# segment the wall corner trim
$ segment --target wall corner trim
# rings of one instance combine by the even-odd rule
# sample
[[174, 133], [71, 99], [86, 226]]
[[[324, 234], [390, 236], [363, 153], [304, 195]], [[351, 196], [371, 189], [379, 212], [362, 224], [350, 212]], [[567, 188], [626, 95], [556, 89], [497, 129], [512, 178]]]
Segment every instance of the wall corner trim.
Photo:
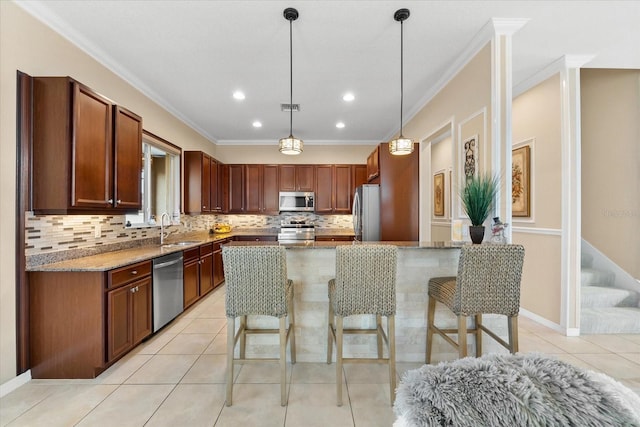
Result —
[[15, 377], [0, 385], [0, 399], [25, 384], [31, 381], [31, 371], [27, 369], [27, 371], [20, 375]]

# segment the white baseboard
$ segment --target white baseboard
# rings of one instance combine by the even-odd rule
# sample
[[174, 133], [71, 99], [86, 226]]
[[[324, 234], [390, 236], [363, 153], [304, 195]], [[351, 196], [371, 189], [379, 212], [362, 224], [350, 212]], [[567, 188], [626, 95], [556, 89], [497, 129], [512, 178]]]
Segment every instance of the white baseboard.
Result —
[[0, 385], [0, 398], [10, 393], [18, 388], [23, 385], [27, 383], [32, 379], [30, 369], [22, 374]]
[[567, 332], [562, 326], [555, 323], [534, 313], [520, 307], [519, 313], [525, 317], [560, 333], [566, 334]]

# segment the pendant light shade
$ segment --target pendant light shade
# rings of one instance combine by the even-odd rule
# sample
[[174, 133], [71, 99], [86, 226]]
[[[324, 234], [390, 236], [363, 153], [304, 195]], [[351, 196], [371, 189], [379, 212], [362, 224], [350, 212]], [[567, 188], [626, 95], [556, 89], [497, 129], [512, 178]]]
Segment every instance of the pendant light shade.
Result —
[[297, 10], [293, 8], [286, 8], [283, 13], [283, 16], [289, 21], [290, 27], [290, 134], [288, 137], [279, 139], [279, 151], [284, 154], [289, 155], [297, 155], [303, 152], [303, 141], [300, 139], [293, 136], [292, 129], [293, 104], [292, 97], [292, 90], [293, 86], [292, 79], [292, 22], [297, 19], [299, 15]]
[[401, 23], [401, 59], [400, 63], [401, 69], [400, 92], [400, 133], [399, 137], [389, 142], [389, 150], [392, 155], [406, 155], [412, 153], [414, 149], [414, 141], [411, 139], [403, 136], [403, 83], [403, 23], [410, 15], [410, 11], [404, 8], [397, 10], [394, 14], [394, 19]]

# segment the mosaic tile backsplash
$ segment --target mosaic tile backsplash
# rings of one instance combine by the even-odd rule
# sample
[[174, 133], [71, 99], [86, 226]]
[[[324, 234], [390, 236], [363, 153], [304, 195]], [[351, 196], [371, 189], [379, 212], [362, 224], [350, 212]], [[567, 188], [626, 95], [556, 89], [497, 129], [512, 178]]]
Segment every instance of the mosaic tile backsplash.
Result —
[[[54, 252], [71, 251], [77, 252], [72, 258], [91, 255], [115, 250], [158, 243], [160, 234], [160, 227], [130, 228], [125, 226], [125, 215], [35, 215], [31, 212], [26, 212], [26, 241], [25, 254], [27, 258], [48, 253], [48, 262], [55, 262]], [[180, 219], [180, 225], [165, 227], [169, 235], [201, 230], [206, 231], [218, 222], [230, 223], [234, 229], [247, 229], [276, 228], [280, 226], [281, 221], [304, 220], [314, 222], [318, 228], [337, 229], [352, 229], [352, 215], [316, 215], [312, 213], [284, 213], [276, 216], [254, 215], [183, 215]], [[67, 252], [63, 258], [70, 258]]]

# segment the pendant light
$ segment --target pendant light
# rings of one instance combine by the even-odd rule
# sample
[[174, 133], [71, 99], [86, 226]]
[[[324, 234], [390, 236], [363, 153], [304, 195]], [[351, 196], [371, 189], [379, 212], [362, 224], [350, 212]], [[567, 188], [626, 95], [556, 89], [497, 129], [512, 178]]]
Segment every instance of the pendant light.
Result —
[[394, 19], [400, 22], [401, 26], [401, 73], [400, 90], [401, 94], [400, 101], [400, 133], [399, 137], [389, 142], [389, 150], [392, 155], [406, 155], [412, 153], [414, 149], [414, 142], [412, 139], [404, 137], [402, 129], [403, 121], [403, 64], [403, 22], [410, 17], [410, 11], [404, 8], [397, 10], [394, 14]]
[[292, 131], [292, 124], [293, 108], [292, 93], [293, 89], [292, 76], [292, 22], [297, 19], [299, 15], [297, 10], [294, 8], [286, 8], [283, 13], [284, 17], [289, 21], [290, 25], [290, 135], [287, 137], [279, 140], [279, 151], [284, 154], [291, 155], [297, 155], [303, 152], [303, 141], [300, 139], [293, 136]]

